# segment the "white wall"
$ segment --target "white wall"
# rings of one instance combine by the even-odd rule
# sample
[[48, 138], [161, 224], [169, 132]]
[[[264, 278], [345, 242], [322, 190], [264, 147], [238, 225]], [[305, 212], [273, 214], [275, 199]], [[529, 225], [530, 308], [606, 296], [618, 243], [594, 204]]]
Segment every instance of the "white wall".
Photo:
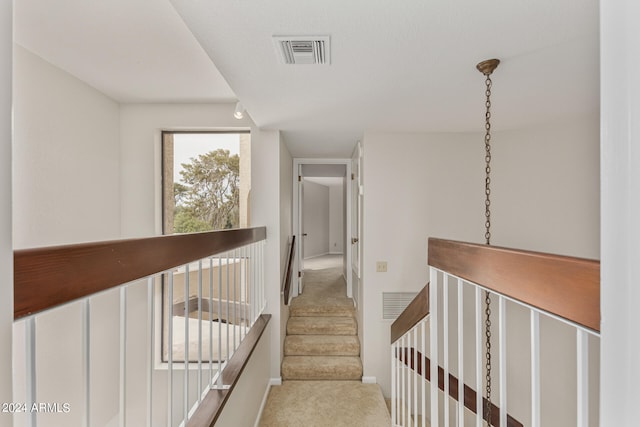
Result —
[[[272, 314], [271, 322], [275, 325], [281, 325], [281, 296], [280, 289], [281, 253], [280, 208], [281, 204], [280, 193], [280, 179], [281, 142], [279, 131], [266, 131], [257, 129], [252, 131], [252, 176], [251, 211], [252, 225], [267, 226], [267, 239], [264, 262], [265, 266], [264, 278], [267, 303], [266, 312]], [[280, 332], [279, 328], [273, 328], [271, 338], [271, 378], [280, 378], [280, 363], [282, 350]], [[282, 157], [286, 158], [286, 153], [282, 153]]]
[[344, 200], [343, 181], [339, 184], [331, 185], [329, 187], [329, 252], [333, 254], [339, 254], [343, 253], [344, 247], [344, 240], [345, 228], [344, 217], [345, 213], [344, 204]]
[[640, 275], [640, 229], [638, 221], [640, 217], [640, 84], [638, 80], [640, 73], [640, 51], [638, 47], [640, 32], [637, 22], [640, 17], [640, 4], [634, 0], [623, 0], [615, 2], [602, 1], [600, 6], [601, 50], [602, 154], [602, 206], [601, 322], [602, 344], [601, 374], [602, 378], [600, 422], [602, 426], [614, 426], [629, 427], [637, 425], [637, 414], [640, 391], [638, 384], [640, 380], [640, 335], [637, 328], [640, 323], [640, 289], [637, 282]]
[[[13, 2], [8, 1], [0, 3], [0, 95], [0, 160], [0, 331], [0, 402], [12, 402], [12, 336], [13, 314], [13, 262], [12, 239], [12, 214], [11, 210], [12, 196], [12, 155], [11, 151], [12, 137], [12, 72]], [[8, 427], [12, 425], [12, 415], [0, 413], [0, 427]]]
[[14, 247], [19, 248], [120, 238], [119, 145], [119, 108], [117, 103], [86, 84], [16, 44], [14, 70], [14, 184], [14, 207], [13, 211]]
[[[393, 134], [367, 133], [364, 139], [364, 151], [363, 276], [362, 296], [365, 308], [362, 331], [364, 375], [377, 377], [385, 395], [389, 395], [389, 322], [382, 321], [381, 300], [383, 291], [418, 291], [428, 282], [426, 258], [428, 236], [482, 243], [484, 235], [484, 147], [481, 134]], [[594, 115], [562, 123], [546, 125], [543, 132], [537, 128], [495, 133], [493, 139], [492, 244], [589, 257], [598, 257], [599, 216], [598, 209], [598, 116]], [[388, 261], [388, 273], [375, 273], [375, 261]]]
[[304, 180], [303, 210], [303, 215], [304, 219], [303, 224], [304, 229], [303, 232], [308, 235], [303, 237], [304, 243], [304, 254], [305, 258], [312, 257], [329, 253], [329, 187], [308, 180]]
[[[288, 259], [288, 251], [290, 240], [293, 235], [292, 225], [293, 205], [293, 185], [292, 181], [293, 167], [293, 159], [281, 137], [280, 146], [280, 250], [281, 264], [280, 275], [281, 281], [285, 278]], [[286, 326], [289, 316], [289, 306], [284, 304], [284, 298], [280, 298], [281, 305], [280, 330], [280, 344], [279, 348], [283, 348], [286, 335]], [[294, 273], [292, 273], [291, 282], [291, 287], [295, 287], [296, 279]]]

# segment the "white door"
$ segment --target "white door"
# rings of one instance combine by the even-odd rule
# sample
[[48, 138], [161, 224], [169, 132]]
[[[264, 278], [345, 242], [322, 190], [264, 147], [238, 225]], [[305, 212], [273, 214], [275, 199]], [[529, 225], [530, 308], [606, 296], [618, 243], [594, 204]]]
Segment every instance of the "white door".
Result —
[[304, 254], [305, 240], [303, 211], [304, 199], [304, 180], [302, 174], [302, 164], [298, 164], [298, 179], [297, 183], [298, 191], [297, 215], [298, 221], [298, 230], [296, 231], [298, 243], [298, 272], [297, 276], [298, 290], [298, 294], [302, 294], [303, 288], [304, 262]]
[[361, 165], [362, 150], [359, 142], [354, 151], [351, 162], [351, 257], [352, 269], [356, 277], [360, 278], [361, 234], [361, 226], [360, 222], [361, 214], [362, 189], [361, 182]]

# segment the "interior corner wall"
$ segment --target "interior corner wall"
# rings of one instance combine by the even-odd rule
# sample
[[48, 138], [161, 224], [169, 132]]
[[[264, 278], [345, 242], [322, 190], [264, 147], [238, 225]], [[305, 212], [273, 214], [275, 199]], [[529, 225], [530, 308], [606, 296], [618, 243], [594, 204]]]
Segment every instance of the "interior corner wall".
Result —
[[[251, 170], [252, 181], [251, 202], [251, 217], [253, 226], [267, 226], [267, 238], [264, 259], [264, 270], [265, 296], [267, 301], [266, 312], [272, 315], [271, 321], [275, 325], [280, 325], [281, 308], [280, 273], [281, 268], [280, 193], [280, 181], [281, 137], [279, 131], [254, 129], [252, 133]], [[271, 378], [280, 378], [280, 364], [282, 349], [281, 345], [280, 328], [273, 328], [271, 336]]]
[[42, 59], [19, 45], [14, 45], [14, 86], [13, 209], [14, 248], [21, 248], [120, 238], [119, 145], [119, 104], [78, 79]]
[[[344, 241], [345, 229], [344, 216], [346, 211], [343, 198], [344, 198], [343, 183], [332, 185], [329, 186], [329, 252], [333, 254], [342, 254], [344, 249]], [[347, 180], [342, 179], [343, 182]]]
[[[288, 259], [289, 240], [293, 235], [292, 223], [293, 219], [293, 185], [292, 181], [293, 171], [293, 159], [284, 142], [281, 136], [280, 145], [280, 259], [280, 277], [282, 281], [285, 277]], [[286, 335], [286, 326], [289, 316], [289, 305], [284, 305], [284, 299], [280, 297], [280, 344], [279, 348], [283, 348]], [[292, 276], [292, 287], [294, 285], [296, 278]], [[284, 284], [280, 283], [281, 287]]]
[[640, 30], [636, 20], [640, 15], [640, 4], [635, 0], [622, 0], [612, 2], [600, 1], [601, 66], [602, 150], [602, 252], [601, 275], [601, 361], [600, 426], [631, 427], [637, 425], [638, 402], [640, 402], [640, 389], [637, 382], [640, 377], [640, 335], [637, 328], [640, 323], [640, 288], [637, 281], [640, 276], [640, 181], [640, 85], [638, 79], [640, 72], [640, 52], [638, 45]]
[[[382, 291], [418, 291], [428, 282], [427, 237], [436, 237], [482, 243], [484, 236], [484, 147], [481, 133], [445, 134], [402, 134], [368, 133], [364, 136], [363, 183], [365, 191], [363, 202], [363, 255], [362, 300], [364, 305], [362, 338], [364, 375], [377, 378], [386, 396], [390, 394], [389, 326], [391, 322], [382, 320]], [[492, 244], [586, 257], [598, 257], [599, 249], [599, 157], [598, 114], [535, 128], [493, 133]], [[375, 261], [388, 261], [388, 272], [379, 274], [375, 271]]]
[[303, 226], [303, 233], [307, 235], [303, 237], [304, 253], [305, 258], [313, 257], [329, 253], [329, 187], [313, 182], [305, 180], [304, 184], [303, 207], [303, 215], [304, 219]]
[[[13, 316], [13, 259], [12, 236], [12, 109], [12, 74], [13, 60], [12, 56], [13, 38], [13, 2], [8, 1], [0, 3], [0, 95], [0, 161], [0, 312], [0, 402], [12, 402], [12, 338]], [[13, 424], [11, 414], [0, 413], [0, 427], [9, 427]]]

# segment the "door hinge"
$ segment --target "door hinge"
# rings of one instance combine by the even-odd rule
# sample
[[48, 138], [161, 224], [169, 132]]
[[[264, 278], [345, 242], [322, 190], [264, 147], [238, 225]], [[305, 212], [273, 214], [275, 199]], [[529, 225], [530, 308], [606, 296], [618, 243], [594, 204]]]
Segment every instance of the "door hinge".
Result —
[[298, 178], [298, 182], [301, 182], [302, 180], [302, 178], [299, 174]]
[[299, 278], [302, 277], [302, 274], [299, 270], [298, 275]]
[[355, 175], [353, 172], [351, 175], [351, 180], [354, 180], [355, 179]]

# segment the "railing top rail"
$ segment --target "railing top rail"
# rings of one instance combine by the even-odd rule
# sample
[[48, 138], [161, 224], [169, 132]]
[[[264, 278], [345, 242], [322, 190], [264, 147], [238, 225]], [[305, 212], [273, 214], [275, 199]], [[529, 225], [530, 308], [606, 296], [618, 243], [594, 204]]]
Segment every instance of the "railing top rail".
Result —
[[473, 283], [480, 285], [488, 289], [596, 331], [600, 331], [600, 261], [483, 245], [431, 238], [429, 242], [428, 261], [429, 265]]
[[266, 239], [266, 227], [250, 228], [218, 231], [88, 243], [51, 247], [18, 250], [14, 251], [14, 315], [15, 319], [48, 309], [139, 279], [197, 260]]
[[295, 235], [294, 235], [291, 242], [288, 259], [284, 285], [283, 290], [284, 306], [289, 304], [290, 291], [292, 278], [293, 260], [295, 255]]
[[421, 320], [429, 314], [429, 283], [426, 284], [422, 290], [418, 293], [401, 314], [393, 323], [391, 326], [391, 343], [393, 343], [403, 336], [408, 331], [416, 325]]

